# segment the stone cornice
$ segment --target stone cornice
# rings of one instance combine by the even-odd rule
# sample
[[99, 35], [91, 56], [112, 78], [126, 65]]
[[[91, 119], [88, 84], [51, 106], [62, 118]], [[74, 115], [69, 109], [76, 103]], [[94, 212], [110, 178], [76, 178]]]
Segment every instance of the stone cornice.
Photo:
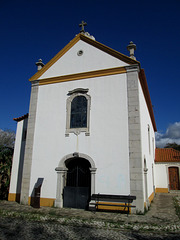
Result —
[[126, 73], [126, 71], [125, 67], [116, 67], [118, 68], [113, 68], [98, 70], [93, 71], [85, 72], [74, 74], [59, 76], [50, 78], [40, 79], [39, 81], [39, 85], [43, 85], [56, 83], [70, 81], [85, 79], [98, 77], [112, 75], [124, 73]]
[[140, 67], [139, 64], [135, 64], [127, 66], [125, 68], [127, 72], [139, 71], [138, 72], [140, 71]]

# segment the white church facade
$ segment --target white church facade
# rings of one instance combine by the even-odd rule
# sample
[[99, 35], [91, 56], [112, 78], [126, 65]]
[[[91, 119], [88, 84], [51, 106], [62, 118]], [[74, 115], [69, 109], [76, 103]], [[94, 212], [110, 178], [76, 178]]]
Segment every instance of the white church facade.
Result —
[[98, 42], [90, 35], [82, 31], [45, 65], [41, 61], [36, 64], [40, 67], [35, 75], [30, 78], [31, 86], [31, 94], [29, 114], [16, 119], [17, 123], [17, 129], [9, 195], [9, 201], [19, 201], [23, 204], [30, 204], [38, 190], [41, 206], [71, 207], [84, 208], [88, 206], [90, 200], [90, 196], [94, 193], [118, 195], [136, 195], [136, 201], [132, 204], [136, 205], [135, 211], [142, 213], [154, 196], [154, 168], [155, 136], [156, 126], [151, 102], [144, 71], [133, 55], [134, 43], [129, 44], [131, 57], [126, 56]]

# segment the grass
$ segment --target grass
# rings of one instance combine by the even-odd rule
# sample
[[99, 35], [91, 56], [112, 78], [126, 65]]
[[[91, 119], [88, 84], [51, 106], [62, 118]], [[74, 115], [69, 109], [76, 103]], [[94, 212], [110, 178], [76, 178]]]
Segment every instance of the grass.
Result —
[[180, 200], [178, 200], [178, 197], [173, 197], [173, 200], [175, 208], [176, 213], [180, 220]]

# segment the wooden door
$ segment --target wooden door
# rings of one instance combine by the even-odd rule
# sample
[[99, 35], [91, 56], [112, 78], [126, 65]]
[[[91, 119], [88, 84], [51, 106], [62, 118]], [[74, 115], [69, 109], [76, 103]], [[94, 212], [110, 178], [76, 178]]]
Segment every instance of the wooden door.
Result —
[[63, 197], [64, 195], [64, 201], [63, 205], [64, 207], [73, 208], [85, 209], [88, 207], [88, 203], [90, 196], [91, 182], [91, 178], [90, 169], [89, 171], [90, 166], [89, 162], [84, 159], [78, 158], [70, 161], [67, 165], [68, 169], [67, 176], [66, 185], [64, 188]]
[[178, 167], [169, 167], [169, 180], [170, 190], [179, 190], [179, 174]]

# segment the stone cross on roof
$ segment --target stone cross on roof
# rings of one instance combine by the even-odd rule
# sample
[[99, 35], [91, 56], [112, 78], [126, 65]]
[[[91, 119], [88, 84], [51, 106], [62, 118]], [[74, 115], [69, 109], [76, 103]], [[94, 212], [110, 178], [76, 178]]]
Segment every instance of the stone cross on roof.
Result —
[[84, 26], [88, 25], [87, 24], [86, 22], [82, 21], [80, 25], [79, 23], [79, 27], [82, 27], [80, 31], [80, 33], [85, 33]]

